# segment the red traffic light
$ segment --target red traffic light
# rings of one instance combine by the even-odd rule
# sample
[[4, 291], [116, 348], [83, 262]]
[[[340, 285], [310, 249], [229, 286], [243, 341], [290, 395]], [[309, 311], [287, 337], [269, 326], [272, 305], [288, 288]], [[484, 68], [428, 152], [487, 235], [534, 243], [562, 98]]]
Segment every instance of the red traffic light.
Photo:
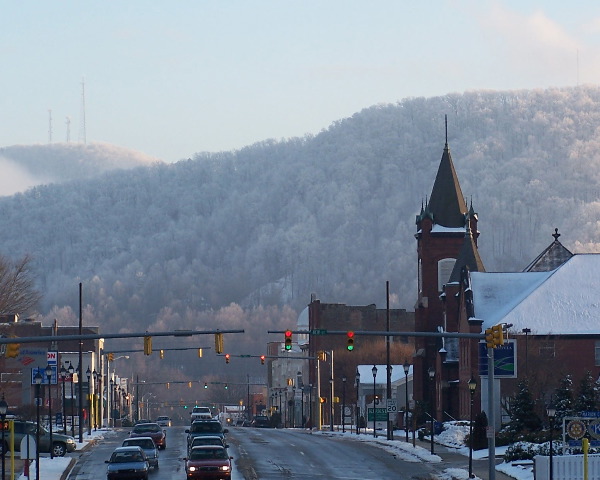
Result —
[[285, 350], [291, 350], [292, 348], [292, 333], [294, 333], [290, 330], [286, 330], [285, 333]]
[[349, 351], [353, 351], [354, 347], [354, 332], [352, 331], [348, 331], [347, 334], [347, 350]]
[[261, 355], [260, 357], [261, 363], [261, 365], [264, 365], [265, 363], [265, 355]]
[[230, 354], [226, 354], [225, 357], [226, 363], [229, 364], [230, 360]]

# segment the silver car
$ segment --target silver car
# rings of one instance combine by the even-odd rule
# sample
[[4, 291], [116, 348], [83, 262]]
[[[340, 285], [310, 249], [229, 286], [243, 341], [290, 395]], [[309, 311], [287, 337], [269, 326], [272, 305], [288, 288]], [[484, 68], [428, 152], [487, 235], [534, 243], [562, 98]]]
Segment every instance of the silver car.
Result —
[[143, 451], [146, 457], [150, 467], [157, 469], [159, 468], [159, 454], [158, 449], [154, 441], [151, 437], [135, 437], [133, 438], [129, 438], [124, 440], [122, 446], [123, 447], [139, 446]]

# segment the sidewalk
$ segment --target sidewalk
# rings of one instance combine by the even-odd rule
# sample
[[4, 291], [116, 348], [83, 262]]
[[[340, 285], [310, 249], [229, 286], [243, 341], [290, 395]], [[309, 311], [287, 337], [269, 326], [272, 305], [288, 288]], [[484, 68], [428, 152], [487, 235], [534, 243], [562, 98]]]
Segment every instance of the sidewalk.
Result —
[[[439, 471], [442, 472], [447, 469], [452, 468], [468, 470], [469, 459], [463, 455], [458, 453], [453, 449], [436, 443], [434, 446], [434, 453], [443, 459], [439, 466]], [[488, 458], [478, 459], [473, 458], [473, 474], [477, 477], [483, 480], [489, 480], [489, 465]], [[496, 480], [513, 480], [515, 479], [495, 469], [495, 476]], [[417, 439], [414, 444], [430, 451], [430, 441], [421, 441]], [[502, 463], [502, 458], [496, 457], [496, 464]]]

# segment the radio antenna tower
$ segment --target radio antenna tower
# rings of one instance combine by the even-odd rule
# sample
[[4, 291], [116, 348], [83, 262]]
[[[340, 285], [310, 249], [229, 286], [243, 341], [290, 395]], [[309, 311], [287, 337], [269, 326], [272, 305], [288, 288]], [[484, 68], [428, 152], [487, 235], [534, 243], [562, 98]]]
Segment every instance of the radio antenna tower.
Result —
[[70, 141], [70, 128], [71, 120], [69, 116], [67, 116], [65, 122], [67, 127], [66, 132], [66, 142], [69, 143]]
[[50, 109], [48, 109], [48, 119], [49, 123], [48, 136], [48, 143], [51, 144], [52, 142], [52, 110]]
[[86, 134], [86, 122], [85, 99], [85, 81], [82, 77], [81, 87], [82, 85], [81, 102], [81, 121], [79, 139], [81, 141], [85, 144], [87, 143]]

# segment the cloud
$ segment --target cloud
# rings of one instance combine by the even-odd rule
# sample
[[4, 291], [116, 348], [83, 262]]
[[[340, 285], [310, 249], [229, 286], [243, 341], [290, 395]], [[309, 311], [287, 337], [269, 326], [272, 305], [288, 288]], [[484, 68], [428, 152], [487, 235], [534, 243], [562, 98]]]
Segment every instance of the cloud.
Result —
[[19, 192], [23, 192], [28, 189], [37, 185], [48, 183], [47, 180], [30, 174], [23, 168], [13, 162], [12, 161], [0, 156], [0, 169], [3, 173], [0, 179], [0, 196], [9, 196]]
[[577, 53], [583, 46], [577, 38], [556, 21], [550, 18], [541, 10], [526, 14], [510, 10], [496, 2], [487, 13], [481, 17], [482, 26], [489, 41], [495, 44], [500, 56], [499, 61], [518, 68], [521, 75], [527, 70], [538, 75], [548, 75], [560, 73], [574, 65]]

